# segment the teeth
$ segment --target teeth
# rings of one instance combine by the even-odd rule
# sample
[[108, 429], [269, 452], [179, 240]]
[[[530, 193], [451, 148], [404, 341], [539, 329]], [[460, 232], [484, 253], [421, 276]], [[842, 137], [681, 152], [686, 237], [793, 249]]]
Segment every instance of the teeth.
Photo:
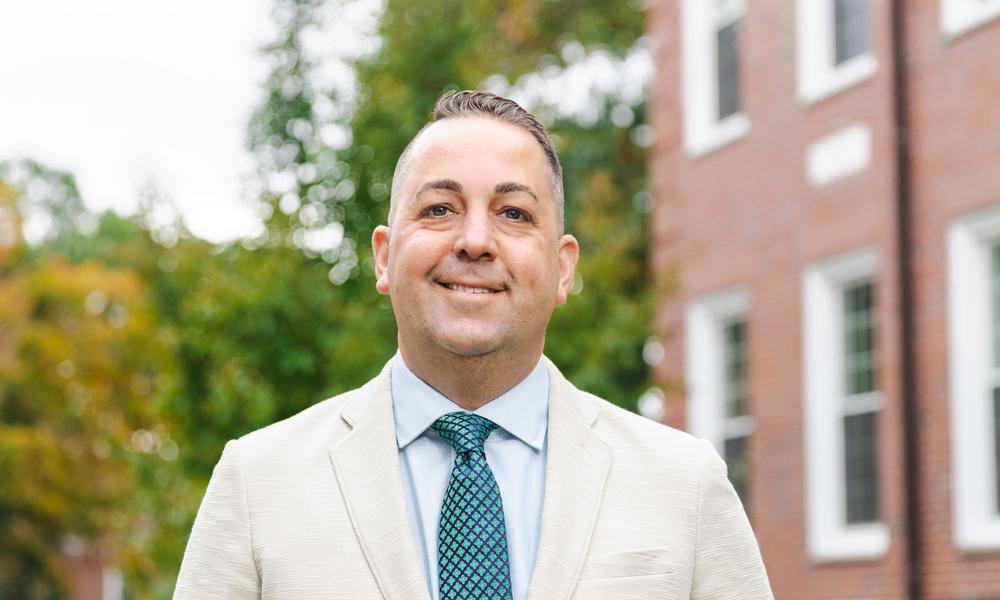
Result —
[[467, 287], [459, 285], [453, 284], [446, 284], [446, 287], [453, 290], [463, 292], [477, 294], [483, 294], [494, 293], [494, 290], [489, 289], [485, 288], [479, 288]]

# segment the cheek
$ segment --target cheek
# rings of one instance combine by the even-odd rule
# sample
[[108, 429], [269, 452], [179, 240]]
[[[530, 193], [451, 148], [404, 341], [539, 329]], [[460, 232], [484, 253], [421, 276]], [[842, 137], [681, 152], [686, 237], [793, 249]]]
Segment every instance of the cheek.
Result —
[[547, 294], [558, 286], [558, 281], [560, 275], [558, 257], [555, 250], [546, 245], [542, 247], [535, 247], [520, 253], [515, 257], [516, 273], [525, 284], [529, 283], [536, 287], [538, 293]]
[[427, 227], [421, 229], [416, 227], [406, 232], [405, 238], [399, 242], [400, 252], [409, 257], [416, 257], [439, 256], [443, 252], [447, 252], [454, 243], [454, 232], [441, 228], [436, 229]]
[[425, 243], [408, 243], [401, 243], [392, 249], [388, 266], [390, 285], [397, 287], [401, 285], [407, 285], [417, 280], [426, 278], [440, 260], [441, 252], [440, 244], [436, 245]]

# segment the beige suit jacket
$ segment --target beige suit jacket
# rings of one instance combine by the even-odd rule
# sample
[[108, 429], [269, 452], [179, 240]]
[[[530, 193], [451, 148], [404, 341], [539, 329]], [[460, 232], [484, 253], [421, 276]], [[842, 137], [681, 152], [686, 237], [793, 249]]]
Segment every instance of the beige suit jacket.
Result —
[[[428, 600], [428, 590], [411, 530], [401, 479], [387, 368], [362, 388], [328, 399], [292, 417], [229, 442], [216, 467], [197, 516], [182, 563], [174, 598], [180, 600], [233, 599], [299, 600], [352, 599]], [[739, 501], [726, 476], [726, 466], [708, 443], [633, 414], [572, 386], [546, 358], [550, 379], [547, 469], [538, 557], [528, 593], [529, 600], [708, 599], [756, 600], [773, 598], [758, 547]]]

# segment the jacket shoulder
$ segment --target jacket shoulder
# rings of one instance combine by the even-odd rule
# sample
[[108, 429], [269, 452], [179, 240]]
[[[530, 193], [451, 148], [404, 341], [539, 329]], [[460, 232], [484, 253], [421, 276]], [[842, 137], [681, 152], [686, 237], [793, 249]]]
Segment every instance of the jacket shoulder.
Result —
[[683, 464], [698, 470], [702, 467], [706, 443], [687, 433], [631, 412], [596, 395], [578, 388], [564, 376], [552, 361], [546, 358], [550, 376], [550, 390], [573, 405], [577, 413], [599, 438], [608, 445], [617, 457], [633, 459], [639, 457], [652, 458], [657, 462], [666, 460], [674, 465]]
[[273, 463], [276, 459], [300, 457], [304, 454], [320, 452], [325, 455], [328, 447], [350, 430], [349, 426], [341, 416], [343, 409], [353, 401], [364, 401], [374, 393], [374, 386], [379, 382], [377, 378], [370, 381], [363, 386], [331, 397], [317, 403], [289, 417], [243, 435], [236, 439], [234, 443], [239, 447], [239, 452], [247, 463], [253, 463], [258, 459]]
[[582, 401], [588, 402], [597, 407], [597, 417], [593, 425], [595, 433], [617, 453], [635, 451], [650, 456], [668, 457], [674, 465], [681, 463], [700, 469], [704, 458], [704, 442], [691, 434], [629, 411], [591, 393], [580, 391]]

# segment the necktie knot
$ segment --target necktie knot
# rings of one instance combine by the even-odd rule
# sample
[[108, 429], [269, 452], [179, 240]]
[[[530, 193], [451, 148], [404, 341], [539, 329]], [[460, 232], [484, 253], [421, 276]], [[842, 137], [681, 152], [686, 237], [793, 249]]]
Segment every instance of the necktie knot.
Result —
[[454, 412], [441, 416], [430, 426], [460, 455], [466, 452], [475, 451], [483, 452], [485, 442], [493, 430], [497, 429], [498, 425], [487, 419], [476, 414], [461, 412]]

